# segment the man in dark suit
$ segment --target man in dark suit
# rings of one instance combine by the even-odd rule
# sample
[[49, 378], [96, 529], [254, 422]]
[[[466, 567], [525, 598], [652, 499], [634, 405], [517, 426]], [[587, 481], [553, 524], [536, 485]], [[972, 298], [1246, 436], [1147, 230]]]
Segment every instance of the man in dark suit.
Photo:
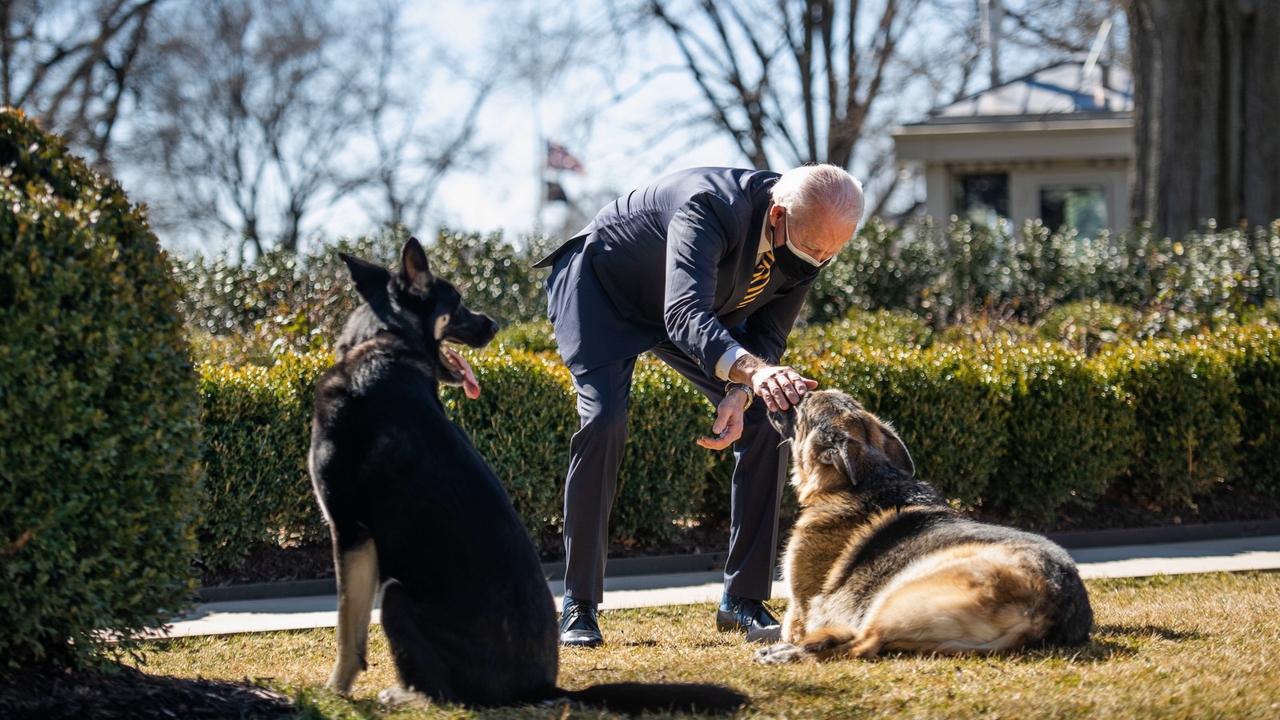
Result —
[[785, 173], [718, 168], [696, 168], [669, 175], [606, 206], [587, 227], [535, 266], [553, 268], [547, 282], [549, 309], [561, 355], [573, 375], [581, 424], [573, 439], [565, 493], [566, 588], [561, 620], [561, 643], [594, 647], [603, 641], [595, 612], [602, 597], [610, 512], [627, 431], [627, 408], [631, 378], [637, 356], [648, 350], [685, 376], [718, 407], [712, 433], [697, 443], [714, 451], [733, 445], [736, 461], [732, 482], [730, 549], [724, 573], [726, 590], [716, 620], [720, 630], [745, 630], [751, 640], [769, 641], [779, 636], [779, 624], [761, 602], [770, 597], [777, 549], [778, 509], [786, 463], [778, 436], [766, 420], [766, 410], [786, 409], [817, 383], [779, 364], [789, 334], [817, 272], [853, 236], [864, 208], [860, 185], [840, 167], [805, 166]]

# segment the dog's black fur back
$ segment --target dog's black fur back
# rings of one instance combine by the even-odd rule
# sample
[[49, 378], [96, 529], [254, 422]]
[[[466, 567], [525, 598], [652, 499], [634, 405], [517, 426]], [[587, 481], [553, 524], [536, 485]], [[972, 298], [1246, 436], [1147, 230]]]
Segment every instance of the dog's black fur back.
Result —
[[[332, 532], [339, 587], [339, 656], [329, 686], [344, 693], [364, 662], [368, 614], [376, 588], [383, 583], [382, 621], [403, 687], [437, 700], [483, 706], [512, 704], [573, 695], [556, 688], [558, 637], [555, 608], [534, 549], [499, 480], [461, 429], [447, 418], [439, 394], [439, 383], [461, 383], [463, 375], [441, 350], [445, 340], [481, 347], [494, 338], [495, 321], [465, 308], [455, 288], [431, 274], [419, 243], [409, 240], [398, 273], [344, 255], [364, 303], [350, 318], [336, 346], [335, 363], [317, 383], [310, 461], [314, 488]], [[726, 689], [702, 686], [664, 693], [660, 686], [648, 686], [648, 710], [680, 705], [692, 691], [696, 705], [709, 710], [737, 708], [746, 699]], [[617, 691], [617, 703], [631, 703], [637, 691], [625, 689]], [[609, 705], [609, 698], [583, 695], [582, 700]], [[723, 693], [731, 693], [737, 701], [727, 707]], [[611, 695], [602, 685], [595, 695]]]

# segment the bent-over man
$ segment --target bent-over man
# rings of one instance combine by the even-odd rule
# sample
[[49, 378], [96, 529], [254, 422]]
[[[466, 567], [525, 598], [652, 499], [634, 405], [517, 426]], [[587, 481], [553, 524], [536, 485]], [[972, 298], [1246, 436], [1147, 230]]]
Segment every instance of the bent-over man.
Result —
[[778, 508], [786, 464], [779, 437], [766, 420], [766, 410], [786, 409], [818, 384], [779, 364], [795, 319], [818, 272], [854, 234], [864, 208], [860, 184], [839, 166], [804, 166], [784, 173], [720, 168], [696, 168], [669, 175], [608, 205], [580, 232], [535, 266], [553, 268], [547, 282], [549, 312], [562, 357], [573, 376], [581, 425], [572, 438], [565, 496], [566, 577], [560, 640], [565, 645], [596, 646], [603, 642], [595, 610], [602, 599], [610, 513], [627, 432], [627, 411], [631, 379], [637, 356], [648, 350], [686, 377], [718, 408], [711, 435], [697, 440], [702, 447], [718, 451], [732, 445], [736, 461], [732, 479], [730, 547], [724, 573], [724, 594], [717, 616], [718, 629], [746, 631], [750, 640], [773, 640], [781, 628], [762, 602], [770, 597], [776, 559]]

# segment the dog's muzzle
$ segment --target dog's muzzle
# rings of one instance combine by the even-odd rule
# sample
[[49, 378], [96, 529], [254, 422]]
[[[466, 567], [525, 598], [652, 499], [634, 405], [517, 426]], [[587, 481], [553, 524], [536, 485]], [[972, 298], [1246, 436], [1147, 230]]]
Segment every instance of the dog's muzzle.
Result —
[[783, 439], [788, 441], [794, 438], [798, 414], [797, 405], [791, 405], [785, 410], [770, 411], [767, 416], [770, 423], [781, 436]]

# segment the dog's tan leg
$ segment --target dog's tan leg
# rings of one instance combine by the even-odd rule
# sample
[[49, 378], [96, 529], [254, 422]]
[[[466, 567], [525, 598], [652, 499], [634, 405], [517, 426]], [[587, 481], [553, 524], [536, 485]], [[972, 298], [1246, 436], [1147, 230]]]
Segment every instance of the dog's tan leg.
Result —
[[805, 603], [793, 599], [791, 604], [783, 620], [781, 638], [784, 642], [798, 644], [800, 640], [806, 633], [806, 608]]
[[865, 632], [855, 641], [835, 650], [832, 657], [852, 657], [866, 660], [870, 660], [877, 656], [884, 646], [884, 638], [875, 631]]
[[368, 628], [378, 586], [379, 570], [374, 542], [370, 540], [361, 545], [336, 555], [336, 574], [338, 595], [337, 640], [337, 659], [327, 685], [333, 692], [348, 693], [357, 673], [367, 668], [366, 659]]
[[[879, 638], [873, 639], [851, 627], [845, 626], [821, 628], [806, 635], [799, 643], [806, 653], [811, 655], [821, 662], [848, 656], [867, 657], [874, 656], [879, 649]], [[854, 649], [866, 646], [868, 639], [874, 647], [869, 656], [861, 654]]]

